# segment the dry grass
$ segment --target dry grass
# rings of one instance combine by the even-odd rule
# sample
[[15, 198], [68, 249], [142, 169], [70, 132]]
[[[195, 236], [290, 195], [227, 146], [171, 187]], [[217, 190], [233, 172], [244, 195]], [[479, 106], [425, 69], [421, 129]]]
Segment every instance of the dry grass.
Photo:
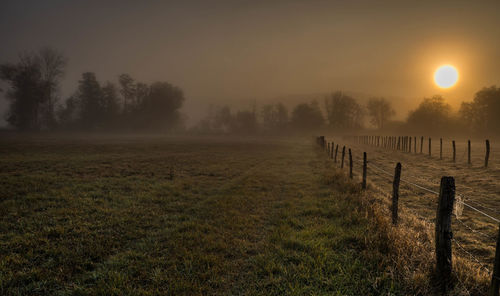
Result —
[[[434, 258], [434, 222], [438, 196], [402, 182], [400, 189], [400, 226], [392, 227], [390, 221], [389, 202], [392, 190], [392, 178], [374, 169], [368, 169], [370, 193], [367, 197], [368, 208], [376, 221], [376, 229], [392, 243], [387, 245], [394, 269], [390, 271], [407, 283], [407, 287], [415, 294], [428, 294], [435, 290], [436, 281], [432, 279]], [[339, 145], [346, 145], [352, 149], [355, 162], [355, 172], [358, 179], [360, 174], [363, 150], [368, 153], [369, 165], [392, 173], [397, 162], [401, 162], [403, 167], [402, 178], [438, 192], [440, 177], [448, 174], [456, 178], [457, 198], [471, 204], [493, 216], [497, 216], [496, 209], [500, 210], [500, 200], [498, 196], [500, 189], [500, 173], [496, 150], [492, 149], [489, 168], [483, 168], [484, 158], [484, 150], [478, 149], [479, 143], [473, 143], [472, 167], [467, 166], [467, 157], [461, 157], [466, 146], [466, 141], [457, 142], [457, 162], [453, 163], [450, 158], [451, 152], [451, 143], [449, 149], [445, 146], [443, 150], [444, 159], [439, 161], [439, 150], [433, 150], [432, 158], [425, 155], [427, 142], [424, 143], [424, 155], [419, 154], [398, 152], [338, 140]], [[459, 221], [454, 217], [452, 222], [455, 242], [453, 244], [453, 266], [456, 279], [455, 289], [451, 294], [460, 295], [486, 295], [489, 285], [494, 255], [497, 226], [495, 222], [470, 209], [458, 207], [456, 211]], [[439, 148], [439, 140], [434, 142], [434, 147]], [[482, 262], [477, 264], [476, 259]]]

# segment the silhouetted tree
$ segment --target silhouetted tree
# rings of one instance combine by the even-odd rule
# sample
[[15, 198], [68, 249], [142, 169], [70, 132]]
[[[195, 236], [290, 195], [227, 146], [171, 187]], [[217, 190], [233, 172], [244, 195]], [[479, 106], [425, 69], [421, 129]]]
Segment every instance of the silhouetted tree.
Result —
[[134, 104], [136, 93], [136, 86], [133, 78], [128, 74], [122, 74], [119, 76], [120, 92], [121, 96], [122, 94], [123, 102], [123, 113], [127, 113], [132, 109], [132, 105]]
[[304, 103], [297, 105], [292, 112], [291, 119], [291, 124], [294, 129], [299, 130], [312, 130], [317, 129], [323, 126], [324, 120], [319, 107], [316, 101], [312, 101], [310, 104]]
[[148, 95], [144, 98], [144, 102], [142, 104], [142, 122], [143, 126], [151, 128], [170, 129], [175, 127], [181, 124], [181, 116], [179, 110], [182, 106], [185, 99], [181, 89], [166, 82], [155, 82], [150, 87]]
[[425, 98], [420, 104], [417, 109], [410, 112], [407, 121], [409, 128], [416, 131], [431, 131], [438, 132], [448, 128], [451, 122], [451, 106], [445, 102], [443, 96], [437, 95], [430, 98]]
[[229, 107], [227, 106], [222, 106], [224, 107], [217, 108], [215, 111], [213, 124], [215, 129], [219, 129], [225, 132], [229, 132], [231, 130], [233, 123], [234, 120]]
[[107, 126], [116, 125], [119, 114], [120, 107], [119, 106], [118, 92], [116, 87], [112, 82], [107, 82], [102, 88], [102, 104], [103, 110], [102, 114], [103, 116], [103, 120]]
[[10, 102], [10, 108], [7, 116], [7, 120], [11, 125], [20, 129], [29, 130], [37, 130], [43, 128], [53, 128], [55, 124], [54, 110], [56, 99], [56, 91], [66, 63], [65, 58], [59, 53], [54, 50], [46, 48], [36, 53], [29, 53], [20, 55], [19, 61], [15, 64], [6, 64], [0, 65], [0, 79], [5, 81], [9, 86], [6, 95]]
[[490, 132], [500, 132], [500, 89], [495, 86], [484, 88], [476, 93], [472, 102], [466, 102], [462, 103], [459, 113], [463, 121], [474, 131], [483, 133]]
[[249, 134], [254, 133], [256, 132], [258, 127], [257, 124], [256, 114], [252, 111], [238, 111], [235, 116], [231, 130], [234, 132], [245, 134]]
[[363, 115], [363, 111], [361, 106], [351, 97], [346, 95], [339, 91], [333, 93], [325, 98], [325, 108], [329, 125], [334, 128], [360, 128], [362, 125]]
[[367, 108], [370, 118], [370, 122], [379, 129], [384, 128], [385, 124], [396, 114], [392, 107], [390, 102], [383, 98], [370, 98], [367, 104]]

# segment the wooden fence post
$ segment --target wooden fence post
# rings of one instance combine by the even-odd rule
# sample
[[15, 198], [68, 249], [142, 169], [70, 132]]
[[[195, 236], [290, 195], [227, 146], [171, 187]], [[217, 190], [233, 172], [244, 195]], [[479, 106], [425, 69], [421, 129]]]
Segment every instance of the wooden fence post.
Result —
[[428, 145], [429, 151], [428, 152], [430, 158], [431, 156], [431, 139], [429, 136]]
[[456, 162], [456, 145], [455, 140], [452, 141], [453, 153], [453, 162]]
[[327, 151], [326, 150], [327, 156], [330, 152], [330, 142], [328, 142], [328, 146]]
[[334, 163], [338, 162], [337, 161], [338, 148], [338, 144], [337, 143], [335, 150]]
[[420, 152], [421, 155], [423, 152], [423, 144], [424, 138], [422, 135], [421, 139]]
[[490, 143], [488, 139], [486, 141], [486, 150], [485, 163], [485, 167], [488, 167], [488, 164], [490, 152]]
[[417, 154], [417, 140], [415, 135], [414, 140], [414, 153]]
[[362, 189], [366, 189], [367, 169], [367, 155], [365, 151], [363, 154], [363, 170], [362, 185]]
[[392, 223], [393, 225], [397, 225], [398, 217], [398, 208], [399, 190], [401, 171], [401, 163], [398, 162], [395, 169], [395, 172], [393, 184], [392, 208]]
[[342, 152], [341, 167], [342, 169], [344, 166], [345, 151], [345, 146], [343, 146]]
[[489, 295], [494, 296], [499, 296], [500, 280], [500, 229], [500, 225], [499, 227], [499, 231], [497, 237], [495, 256], [494, 267], [492, 275], [492, 277]]
[[331, 145], [330, 158], [333, 159], [334, 151], [334, 142], [332, 141]]
[[353, 179], [353, 164], [352, 155], [351, 148], [349, 148], [349, 166], [350, 164], [349, 175], [350, 179]]
[[398, 137], [397, 146], [397, 150], [400, 150], [401, 144], [401, 137]]
[[440, 138], [440, 160], [442, 160], [442, 138]]
[[412, 137], [409, 137], [409, 141], [408, 152], [411, 153], [412, 139]]
[[471, 165], [471, 142], [472, 141], [468, 140], [468, 165]]
[[452, 236], [451, 219], [455, 197], [455, 181], [453, 177], [448, 177], [444, 176], [441, 179], [440, 189], [435, 228], [435, 242], [436, 264], [436, 270], [437, 274], [440, 278], [440, 283], [444, 293], [446, 292], [450, 283], [452, 268], [452, 246], [451, 242]]

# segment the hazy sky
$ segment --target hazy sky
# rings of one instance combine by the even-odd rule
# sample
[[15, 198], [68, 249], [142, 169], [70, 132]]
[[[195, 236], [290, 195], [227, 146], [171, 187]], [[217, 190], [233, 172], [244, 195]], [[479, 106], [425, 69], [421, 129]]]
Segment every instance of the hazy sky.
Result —
[[[218, 1], [154, 1], [0, 0], [0, 62], [15, 61], [19, 52], [49, 46], [59, 49], [68, 57], [69, 62], [61, 93], [64, 98], [74, 91], [82, 71], [94, 71], [101, 81], [114, 80], [119, 73], [128, 73], [142, 82], [165, 80], [182, 87], [187, 98], [185, 110], [194, 121], [206, 110], [208, 103], [230, 102], [235, 106], [248, 107], [255, 98], [259, 104], [276, 97], [291, 94], [318, 94], [340, 89], [372, 95], [405, 98], [395, 105], [401, 107], [403, 103], [412, 107], [424, 96], [442, 94], [452, 103], [471, 99], [474, 93], [482, 87], [500, 83], [500, 1]], [[440, 64], [453, 64], [460, 73], [460, 82], [450, 90], [438, 89], [433, 82], [433, 72]]]

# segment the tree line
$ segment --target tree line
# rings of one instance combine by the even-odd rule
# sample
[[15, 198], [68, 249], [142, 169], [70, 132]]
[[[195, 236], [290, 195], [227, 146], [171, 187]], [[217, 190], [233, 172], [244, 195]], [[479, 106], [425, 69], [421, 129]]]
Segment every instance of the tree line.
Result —
[[[74, 94], [64, 100], [60, 100], [59, 93], [60, 83], [68, 61], [59, 51], [49, 48], [45, 48], [35, 52], [21, 54], [17, 62], [0, 64], [0, 79], [6, 83], [8, 87], [4, 91], [9, 104], [6, 120], [13, 127], [19, 130], [37, 131], [42, 130], [124, 130], [164, 131], [183, 128], [184, 116], [179, 112], [185, 100], [183, 92], [180, 88], [167, 82], [159, 81], [148, 84], [136, 80], [126, 73], [118, 76], [117, 82], [100, 82], [92, 71], [83, 73]], [[393, 120], [396, 113], [390, 101], [382, 97], [372, 97], [363, 106], [355, 98], [339, 91], [326, 95], [321, 103], [317, 101], [299, 103], [290, 110], [284, 103], [266, 104], [257, 109], [255, 103], [250, 110], [232, 111], [229, 106], [211, 107], [206, 117], [190, 130], [197, 133], [259, 133], [308, 132], [321, 130], [337, 132], [351, 132], [369, 127], [392, 132], [404, 131], [417, 133], [468, 132], [479, 134], [499, 134], [500, 127], [500, 88], [492, 86], [483, 88], [476, 93], [471, 101], [462, 103], [458, 112], [453, 112], [451, 107], [442, 96], [435, 96], [423, 99], [416, 109], [411, 110], [404, 121]]]
[[8, 87], [5, 91], [9, 106], [6, 120], [13, 127], [19, 130], [37, 131], [42, 130], [114, 130], [120, 129], [133, 130], [171, 130], [182, 125], [183, 121], [182, 115], [179, 111], [185, 99], [182, 89], [167, 82], [160, 81], [149, 84], [136, 81], [128, 74], [119, 75], [117, 84], [108, 81], [104, 83], [98, 81], [95, 72], [83, 72], [76, 91], [64, 101], [60, 102], [58, 93], [60, 82], [67, 64], [67, 59], [59, 52], [53, 49], [46, 48], [33, 53], [25, 53], [20, 55], [19, 60], [15, 63], [5, 63], [0, 65], [0, 80], [6, 82]]

